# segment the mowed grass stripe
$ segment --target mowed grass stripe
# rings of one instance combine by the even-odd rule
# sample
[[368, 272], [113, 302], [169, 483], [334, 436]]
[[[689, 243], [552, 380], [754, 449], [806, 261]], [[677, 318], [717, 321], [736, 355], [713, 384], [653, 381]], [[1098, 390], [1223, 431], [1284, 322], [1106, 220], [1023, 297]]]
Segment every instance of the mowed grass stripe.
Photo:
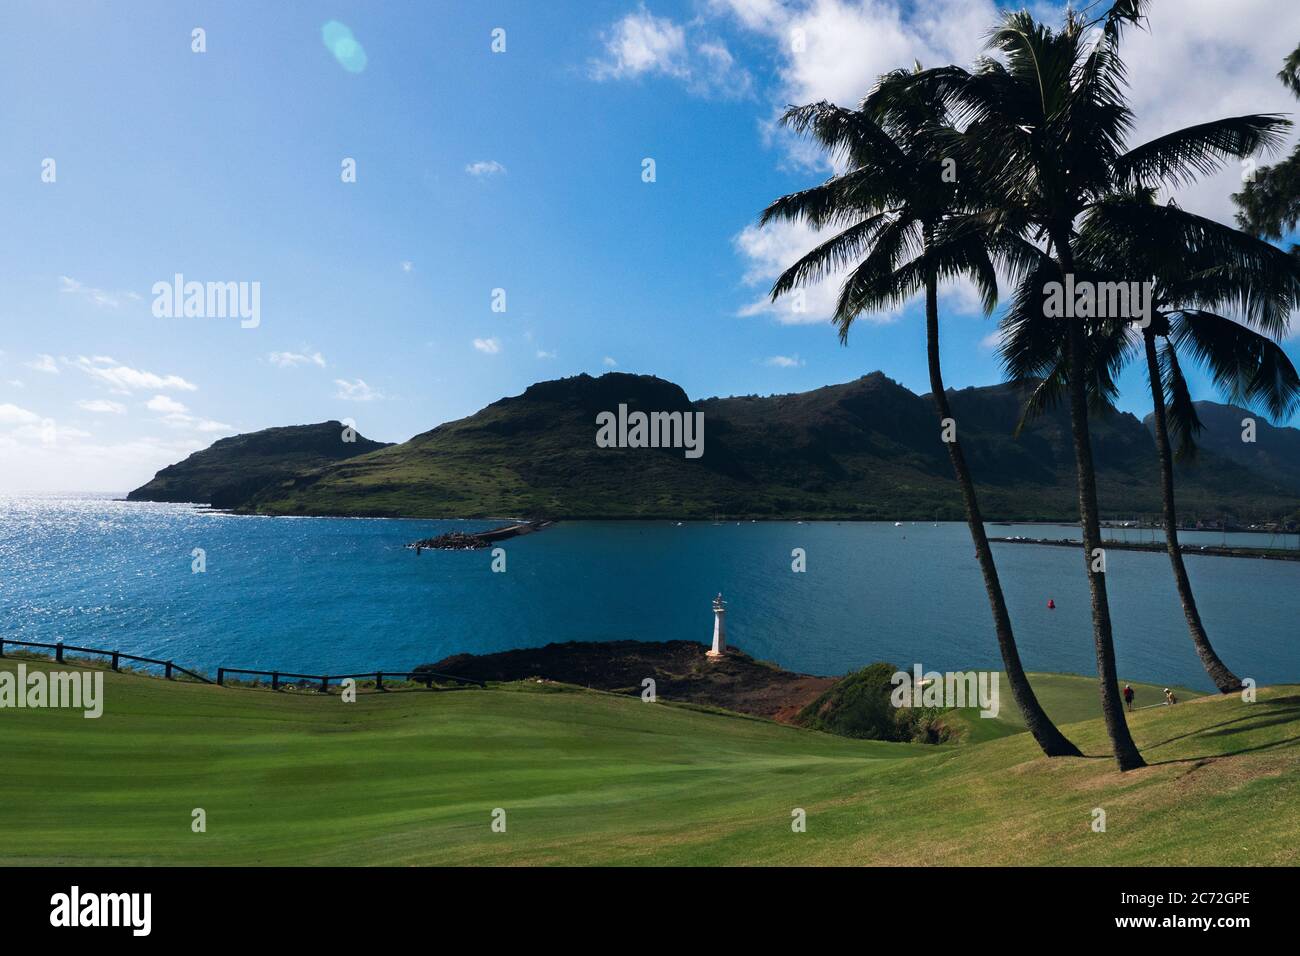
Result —
[[[362, 695], [351, 705], [335, 697], [196, 685], [107, 672], [104, 717], [90, 721], [69, 710], [0, 710], [0, 861], [11, 864], [842, 864], [1294, 864], [1300, 839], [1300, 688], [1265, 688], [1254, 705], [1229, 696], [1137, 711], [1130, 717], [1135, 737], [1153, 766], [1128, 775], [1115, 772], [1099, 719], [1066, 725], [1089, 758], [1047, 761], [1025, 733], [947, 747], [845, 740], [753, 719], [553, 685], [520, 684], [442, 693], [417, 691]], [[1087, 713], [1097, 699], [1094, 679], [1035, 674], [1053, 711]], [[208, 833], [192, 834], [189, 815], [195, 806], [207, 810]], [[791, 809], [808, 812], [807, 833], [790, 832]], [[491, 810], [507, 810], [507, 833], [490, 832]], [[1090, 831], [1093, 807], [1107, 810], [1107, 833]]]

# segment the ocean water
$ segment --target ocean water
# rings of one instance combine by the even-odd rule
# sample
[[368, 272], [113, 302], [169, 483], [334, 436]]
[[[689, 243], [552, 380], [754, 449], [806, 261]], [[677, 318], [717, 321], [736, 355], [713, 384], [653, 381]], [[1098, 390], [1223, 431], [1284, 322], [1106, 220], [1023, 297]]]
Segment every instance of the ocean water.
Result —
[[[479, 530], [498, 522], [242, 517], [182, 505], [129, 503], [102, 496], [0, 497], [0, 635], [8, 639], [64, 642], [157, 657], [210, 672], [219, 666], [315, 673], [402, 670], [458, 652], [489, 652], [566, 640], [711, 640], [713, 594], [724, 592], [730, 643], [787, 668], [835, 675], [877, 660], [943, 670], [1001, 666], [985, 597], [966, 527], [960, 523], [638, 522], [564, 522], [540, 533], [506, 542], [506, 572], [494, 574], [490, 552], [412, 552], [404, 544], [452, 528]], [[1300, 563], [1189, 555], [1188, 567], [1211, 638], [1229, 666], [1261, 683], [1300, 681]], [[994, 547], [1023, 659], [1031, 669], [1095, 674], [1087, 588], [1078, 549], [1006, 544]], [[1164, 554], [1109, 551], [1108, 576], [1120, 672], [1126, 678], [1211, 689], [1191, 646]], [[1078, 529], [1050, 526], [989, 526], [995, 536], [1066, 537]], [[1188, 543], [1221, 543], [1222, 533], [1185, 534]], [[791, 571], [794, 548], [806, 551], [806, 573]], [[206, 572], [192, 573], [194, 548], [205, 551]], [[1267, 545], [1269, 537], [1228, 535], [1226, 540]]]

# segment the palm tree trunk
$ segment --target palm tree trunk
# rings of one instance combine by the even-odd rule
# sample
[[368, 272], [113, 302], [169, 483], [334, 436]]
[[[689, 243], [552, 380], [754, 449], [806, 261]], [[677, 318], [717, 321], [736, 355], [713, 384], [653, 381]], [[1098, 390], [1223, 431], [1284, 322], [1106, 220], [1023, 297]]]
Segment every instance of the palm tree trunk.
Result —
[[[954, 441], [945, 443], [962, 494], [967, 520], [994, 620], [996, 635], [1006, 675], [1013, 697], [1030, 733], [1047, 756], [1083, 756], [1078, 748], [1063, 735], [1046, 714], [1033, 692], [1021, 663], [1007, 608], [977, 499], [973, 481], [960, 445], [954, 435]], [[951, 416], [942, 378], [939, 349], [937, 277], [929, 275], [926, 286], [926, 321], [929, 374], [933, 400], [941, 423]]]
[[1148, 372], [1153, 402], [1154, 431], [1160, 465], [1163, 512], [1168, 551], [1179, 596], [1195, 649], [1207, 673], [1221, 693], [1230, 693], [1242, 689], [1242, 682], [1220, 659], [1211, 645], [1202, 623], [1179, 545], [1172, 458], [1168, 434], [1166, 408], [1154, 334], [1149, 327], [1143, 332]]
[[[1096, 569], [1096, 557], [1103, 554], [1101, 539], [1095, 475], [1088, 417], [1084, 319], [1064, 318], [1068, 325], [1066, 356], [1070, 414], [1077, 475], [1079, 509], [1085, 563], [1090, 589], [1095, 650], [1099, 679], [1102, 713], [1118, 766], [1123, 771], [1145, 766], [1127, 725], [1118, 684], [1112, 630], [1104, 571]], [[1052, 235], [1063, 276], [1073, 272], [1072, 252], [1069, 244], [1068, 224]]]

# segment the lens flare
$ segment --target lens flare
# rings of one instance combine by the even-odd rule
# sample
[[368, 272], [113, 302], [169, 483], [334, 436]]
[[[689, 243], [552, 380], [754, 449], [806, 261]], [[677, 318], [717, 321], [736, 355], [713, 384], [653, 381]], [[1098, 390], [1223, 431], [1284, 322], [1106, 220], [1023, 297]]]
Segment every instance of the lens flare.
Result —
[[331, 20], [322, 27], [322, 41], [344, 69], [352, 73], [359, 73], [363, 71], [368, 60], [363, 48], [353, 35], [351, 29], [344, 24]]

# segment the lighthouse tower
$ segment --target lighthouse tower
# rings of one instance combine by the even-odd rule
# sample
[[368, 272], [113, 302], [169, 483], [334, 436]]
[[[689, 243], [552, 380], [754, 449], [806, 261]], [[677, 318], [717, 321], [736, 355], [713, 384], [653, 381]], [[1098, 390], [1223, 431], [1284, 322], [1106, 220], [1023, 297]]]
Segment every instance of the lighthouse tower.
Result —
[[726, 604], [720, 592], [713, 601], [714, 625], [712, 648], [705, 656], [716, 659], [721, 658], [726, 654], [726, 643], [725, 622]]

